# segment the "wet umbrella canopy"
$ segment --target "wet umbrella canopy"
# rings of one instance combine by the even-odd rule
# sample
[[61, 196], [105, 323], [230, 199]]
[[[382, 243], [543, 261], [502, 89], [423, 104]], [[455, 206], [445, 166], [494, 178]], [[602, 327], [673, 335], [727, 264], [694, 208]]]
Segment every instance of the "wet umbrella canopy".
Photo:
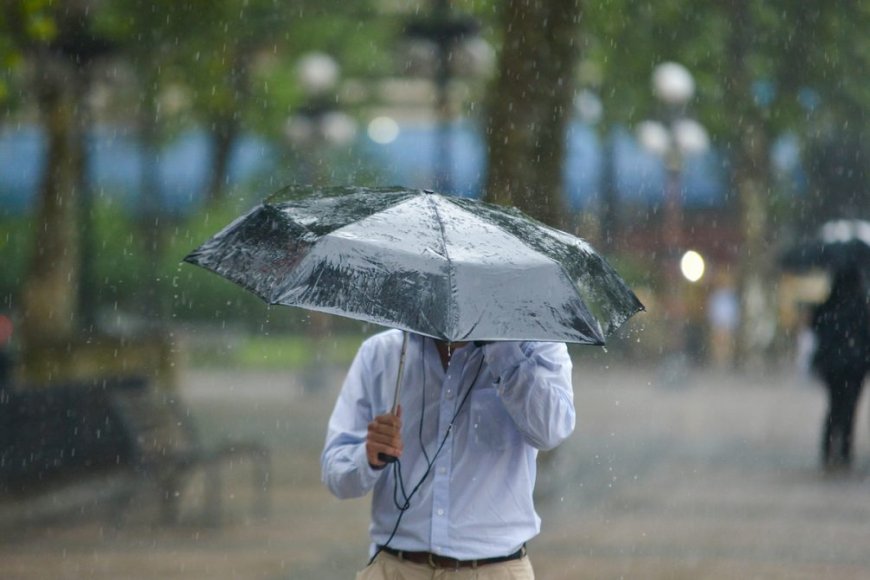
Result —
[[621, 278], [585, 241], [542, 224], [515, 209], [413, 189], [345, 187], [323, 188], [302, 186], [283, 189], [215, 235], [184, 259], [244, 286], [268, 302], [336, 314], [453, 342], [476, 340], [537, 340], [603, 344], [606, 337], [643, 306]]

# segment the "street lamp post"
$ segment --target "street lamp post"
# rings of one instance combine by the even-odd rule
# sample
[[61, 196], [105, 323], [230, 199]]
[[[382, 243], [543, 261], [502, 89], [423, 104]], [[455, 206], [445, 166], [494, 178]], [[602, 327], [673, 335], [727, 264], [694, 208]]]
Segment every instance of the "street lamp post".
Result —
[[657, 66], [653, 72], [652, 83], [653, 94], [663, 107], [663, 119], [659, 121], [650, 120], [642, 122], [638, 128], [638, 138], [644, 148], [660, 157], [665, 164], [666, 174], [663, 209], [662, 238], [667, 266], [665, 280], [666, 305], [665, 314], [669, 330], [668, 334], [673, 340], [671, 354], [681, 355], [685, 350], [685, 315], [682, 273], [680, 268], [681, 254], [684, 249], [683, 230], [682, 175], [683, 163], [686, 156], [703, 153], [709, 146], [709, 139], [703, 126], [687, 115], [687, 107], [694, 95], [695, 87], [694, 81], [689, 71], [679, 63], [667, 62]]
[[[601, 149], [600, 176], [598, 185], [599, 189], [597, 201], [597, 236], [602, 248], [607, 251], [611, 251], [615, 249], [618, 237], [619, 219], [619, 202], [617, 192], [615, 139], [608, 127], [602, 127], [598, 133], [598, 137]], [[599, 96], [590, 90], [583, 90], [574, 98], [574, 106], [579, 119], [588, 127], [599, 126], [604, 116], [604, 108]]]
[[349, 144], [356, 135], [356, 125], [352, 118], [338, 109], [335, 97], [335, 92], [340, 76], [339, 66], [332, 57], [324, 53], [312, 52], [303, 56], [297, 64], [297, 79], [306, 96], [306, 101], [296, 112], [287, 119], [284, 134], [291, 146], [304, 150], [305, 180], [311, 183], [318, 183], [324, 180], [322, 157], [327, 147]]
[[[328, 148], [351, 144], [356, 134], [356, 124], [350, 116], [338, 109], [335, 96], [340, 76], [340, 68], [333, 58], [325, 53], [312, 52], [305, 55], [298, 61], [296, 69], [297, 79], [307, 99], [285, 123], [284, 134], [290, 146], [295, 149], [301, 149], [304, 171], [304, 181], [316, 185], [322, 184], [328, 179], [324, 159]], [[330, 315], [313, 311], [309, 316], [311, 338], [318, 343], [329, 334], [331, 325]], [[325, 385], [325, 376], [320, 366], [314, 360], [304, 371], [304, 387], [316, 390]]]
[[405, 29], [405, 36], [413, 41], [420, 41], [433, 44], [435, 51], [433, 82], [435, 87], [435, 104], [437, 124], [437, 136], [433, 161], [434, 169], [434, 187], [441, 192], [451, 193], [453, 188], [452, 177], [451, 132], [450, 125], [452, 118], [450, 103], [450, 84], [455, 75], [452, 64], [455, 60], [454, 49], [461, 48], [460, 43], [468, 44], [476, 38], [480, 26], [473, 18], [461, 15], [453, 15], [450, 9], [449, 0], [434, 0], [431, 16], [423, 19], [416, 19], [408, 22]]

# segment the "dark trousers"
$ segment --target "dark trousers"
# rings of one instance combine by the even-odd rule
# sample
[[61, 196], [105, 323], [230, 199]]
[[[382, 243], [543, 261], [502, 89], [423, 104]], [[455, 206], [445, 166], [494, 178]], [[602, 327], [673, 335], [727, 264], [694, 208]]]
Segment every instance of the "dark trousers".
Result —
[[838, 369], [825, 372], [824, 377], [828, 392], [829, 408], [825, 419], [822, 438], [822, 459], [824, 466], [841, 465], [847, 466], [851, 463], [854, 420], [864, 378], [864, 369]]

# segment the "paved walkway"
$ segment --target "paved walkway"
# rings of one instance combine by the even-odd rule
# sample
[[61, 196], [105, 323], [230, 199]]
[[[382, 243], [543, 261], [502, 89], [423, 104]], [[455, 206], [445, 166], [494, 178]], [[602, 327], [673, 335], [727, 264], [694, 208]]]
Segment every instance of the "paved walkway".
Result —
[[[602, 356], [576, 362], [575, 399], [579, 419], [577, 431], [542, 467], [538, 497], [544, 529], [529, 547], [540, 579], [824, 578], [841, 579], [870, 578], [870, 424], [864, 402], [858, 422], [856, 469], [849, 475], [826, 476], [817, 471], [817, 440], [825, 402], [821, 388], [786, 371], [768, 374], [738, 374], [692, 371], [682, 374], [619, 363]], [[366, 557], [367, 500], [337, 501], [319, 483], [319, 454], [325, 424], [338, 386], [309, 393], [294, 376], [199, 371], [186, 373], [183, 395], [207, 439], [249, 435], [267, 441], [274, 453], [273, 510], [265, 520], [250, 515], [247, 471], [240, 465], [229, 467], [226, 500], [227, 523], [218, 529], [198, 525], [193, 509], [202, 484], [194, 479], [186, 495], [184, 523], [171, 528], [156, 525], [155, 503], [143, 496], [121, 526], [110, 525], [99, 494], [78, 490], [79, 497], [42, 500], [69, 508], [39, 511], [36, 502], [0, 514], [19, 518], [15, 528], [0, 527], [0, 567], [3, 578], [290, 578], [309, 579], [350, 578]], [[92, 492], [109, 489], [115, 480], [91, 488]], [[342, 378], [340, 369], [329, 376], [328, 385]]]

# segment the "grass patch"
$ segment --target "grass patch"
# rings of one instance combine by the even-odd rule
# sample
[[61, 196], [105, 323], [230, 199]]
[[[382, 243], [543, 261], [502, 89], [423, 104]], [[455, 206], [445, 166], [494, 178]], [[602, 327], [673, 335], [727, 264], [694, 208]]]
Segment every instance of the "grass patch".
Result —
[[239, 338], [230, 343], [215, 346], [191, 347], [189, 361], [194, 367], [214, 367], [274, 370], [284, 369], [289, 370], [310, 368], [312, 366], [348, 366], [365, 336], [352, 334], [350, 335], [332, 335], [321, 338], [299, 335], [248, 336]]

